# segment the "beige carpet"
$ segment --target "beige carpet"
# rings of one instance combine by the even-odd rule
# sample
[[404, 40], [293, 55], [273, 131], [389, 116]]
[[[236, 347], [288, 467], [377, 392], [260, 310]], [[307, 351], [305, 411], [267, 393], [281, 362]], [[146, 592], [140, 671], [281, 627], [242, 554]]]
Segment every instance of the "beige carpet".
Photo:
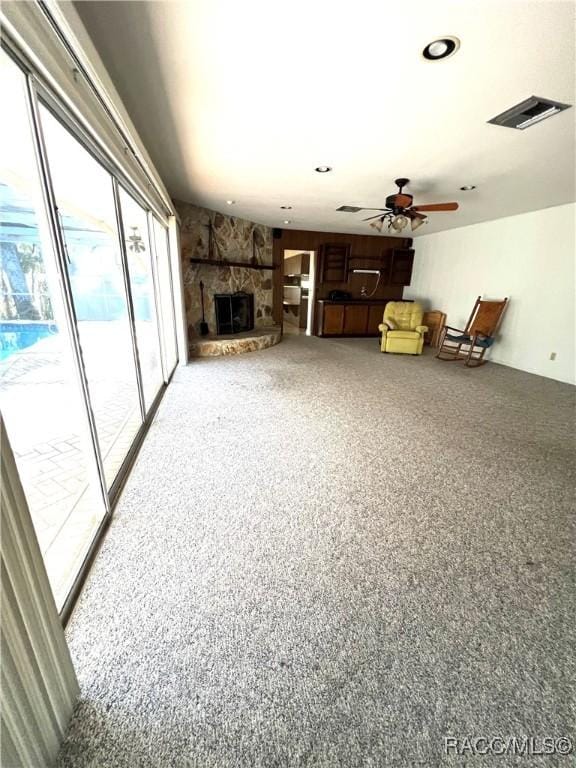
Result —
[[431, 358], [381, 355], [376, 340], [327, 340], [291, 336], [276, 348], [240, 356], [199, 361], [177, 372], [149, 434], [67, 632], [83, 693], [60, 757], [59, 766], [244, 768], [298, 766], [569, 766], [573, 757], [459, 757], [445, 754], [445, 738], [574, 737], [574, 479], [574, 387], [491, 364], [475, 371]]

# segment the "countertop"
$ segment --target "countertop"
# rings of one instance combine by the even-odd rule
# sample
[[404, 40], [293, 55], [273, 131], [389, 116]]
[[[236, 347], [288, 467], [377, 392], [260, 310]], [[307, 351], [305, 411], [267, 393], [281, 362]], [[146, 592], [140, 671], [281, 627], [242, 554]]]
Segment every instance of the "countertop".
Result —
[[323, 299], [318, 299], [316, 303], [335, 304], [356, 304], [360, 305], [364, 304], [369, 305], [381, 305], [391, 301], [413, 301], [408, 299], [386, 298], [377, 299], [372, 298], [370, 299], [341, 299], [337, 300]]

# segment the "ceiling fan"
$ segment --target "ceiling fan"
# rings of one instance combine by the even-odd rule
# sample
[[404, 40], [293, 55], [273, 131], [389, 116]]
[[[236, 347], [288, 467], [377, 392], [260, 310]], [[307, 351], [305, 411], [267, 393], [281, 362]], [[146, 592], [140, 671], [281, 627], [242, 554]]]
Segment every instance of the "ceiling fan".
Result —
[[427, 217], [424, 212], [451, 211], [457, 210], [459, 206], [457, 202], [417, 205], [413, 206], [413, 196], [403, 192], [403, 188], [410, 182], [408, 178], [397, 178], [394, 183], [398, 186], [398, 193], [386, 197], [386, 208], [364, 208], [349, 206], [343, 206], [337, 210], [352, 212], [375, 210], [381, 212], [364, 220], [371, 222], [370, 226], [381, 232], [386, 224], [389, 231], [401, 232], [410, 222], [412, 232], [426, 221]]

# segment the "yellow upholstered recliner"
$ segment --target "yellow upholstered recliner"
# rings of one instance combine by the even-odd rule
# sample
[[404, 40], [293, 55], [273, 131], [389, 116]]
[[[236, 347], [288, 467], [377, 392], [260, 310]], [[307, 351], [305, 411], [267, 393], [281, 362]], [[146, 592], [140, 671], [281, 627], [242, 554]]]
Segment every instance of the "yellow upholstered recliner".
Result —
[[378, 327], [382, 333], [381, 348], [382, 352], [400, 353], [418, 355], [422, 353], [424, 339], [424, 335], [428, 330], [427, 326], [422, 325], [423, 311], [421, 305], [416, 302], [388, 302], [385, 307], [383, 321]]

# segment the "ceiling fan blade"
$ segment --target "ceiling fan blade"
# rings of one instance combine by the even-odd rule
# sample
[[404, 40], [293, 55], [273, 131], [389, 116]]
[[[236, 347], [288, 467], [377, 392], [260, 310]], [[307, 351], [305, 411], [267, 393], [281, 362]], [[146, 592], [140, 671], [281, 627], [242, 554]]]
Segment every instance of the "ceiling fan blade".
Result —
[[447, 202], [449, 203], [428, 204], [413, 206], [413, 210], [418, 211], [453, 211], [459, 209], [459, 204], [456, 202]]
[[[381, 218], [382, 218], [382, 214], [377, 214], [377, 215], [369, 217], [363, 220], [364, 221], [370, 221], [374, 219]], [[379, 209], [372, 209], [375, 210], [381, 210]]]
[[362, 208], [357, 210], [364, 210], [368, 211], [373, 210], [385, 212], [391, 210], [387, 208], [382, 209], [378, 208]]

